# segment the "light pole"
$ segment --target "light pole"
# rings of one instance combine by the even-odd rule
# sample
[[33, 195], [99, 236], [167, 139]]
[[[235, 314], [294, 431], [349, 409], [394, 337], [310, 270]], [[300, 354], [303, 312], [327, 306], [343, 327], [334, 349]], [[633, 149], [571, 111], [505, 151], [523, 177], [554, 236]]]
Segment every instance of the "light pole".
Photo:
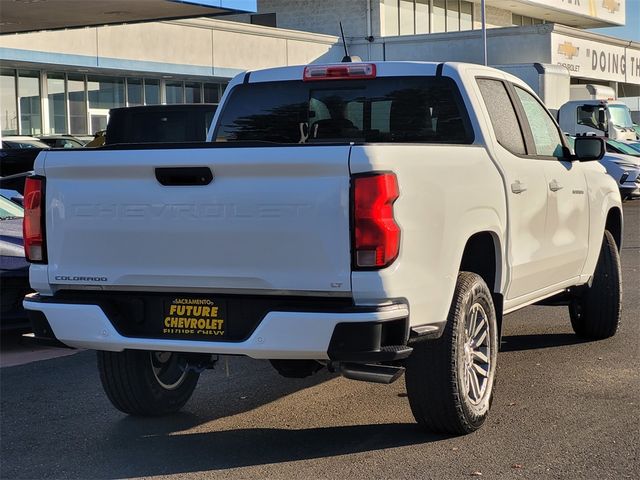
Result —
[[488, 60], [487, 39], [486, 16], [486, 9], [485, 0], [481, 0], [482, 20], [482, 27], [483, 49], [483, 56], [484, 66], [488, 65]]

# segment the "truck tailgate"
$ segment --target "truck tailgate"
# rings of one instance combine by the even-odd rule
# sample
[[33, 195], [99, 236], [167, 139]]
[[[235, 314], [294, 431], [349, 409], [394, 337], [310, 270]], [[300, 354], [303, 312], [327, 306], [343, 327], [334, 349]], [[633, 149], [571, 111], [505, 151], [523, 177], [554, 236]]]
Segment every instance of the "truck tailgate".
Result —
[[[349, 146], [232, 147], [219, 145], [201, 148], [59, 151], [47, 153], [44, 159], [46, 182], [46, 230], [49, 282], [59, 288], [75, 288], [86, 285], [117, 289], [140, 289], [162, 291], [242, 291], [336, 294], [350, 292], [349, 173]], [[156, 176], [157, 168], [179, 168], [183, 172], [190, 167], [209, 167], [214, 179], [207, 185], [162, 185]]]

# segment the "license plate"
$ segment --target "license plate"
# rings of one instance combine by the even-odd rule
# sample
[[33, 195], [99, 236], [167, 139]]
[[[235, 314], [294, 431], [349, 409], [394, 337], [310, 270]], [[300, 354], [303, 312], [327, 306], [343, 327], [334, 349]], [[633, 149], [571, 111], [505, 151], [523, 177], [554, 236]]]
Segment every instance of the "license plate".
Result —
[[226, 302], [206, 297], [177, 296], [164, 301], [163, 322], [162, 336], [186, 339], [208, 339], [214, 341], [225, 337], [227, 317], [227, 307]]

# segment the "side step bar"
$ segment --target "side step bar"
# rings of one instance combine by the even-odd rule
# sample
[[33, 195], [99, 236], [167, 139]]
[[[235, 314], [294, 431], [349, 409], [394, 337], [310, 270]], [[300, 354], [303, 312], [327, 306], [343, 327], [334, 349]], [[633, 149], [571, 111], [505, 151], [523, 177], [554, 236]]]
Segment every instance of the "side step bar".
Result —
[[346, 378], [356, 380], [385, 384], [390, 384], [400, 378], [405, 371], [405, 367], [368, 364], [346, 363], [340, 363], [334, 370]]

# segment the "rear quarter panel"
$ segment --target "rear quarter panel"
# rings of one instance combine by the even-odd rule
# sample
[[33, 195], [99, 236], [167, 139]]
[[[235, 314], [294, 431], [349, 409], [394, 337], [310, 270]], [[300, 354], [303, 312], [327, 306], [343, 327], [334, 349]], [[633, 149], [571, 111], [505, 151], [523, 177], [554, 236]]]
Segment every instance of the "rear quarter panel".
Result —
[[[412, 326], [430, 324], [441, 326], [446, 320], [455, 286], [460, 263], [466, 242], [476, 232], [491, 231], [499, 248], [504, 237], [506, 217], [503, 181], [484, 147], [476, 145], [414, 145], [386, 144], [382, 145], [354, 146], [351, 153], [350, 166], [352, 174], [373, 171], [392, 171], [397, 175], [400, 193], [394, 205], [395, 218], [401, 229], [401, 243], [399, 257], [390, 267], [377, 271], [353, 271], [352, 276], [353, 293], [356, 304], [378, 304], [391, 299], [407, 300], [410, 308], [410, 322]], [[498, 275], [496, 280], [497, 290], [505, 282], [501, 275], [503, 258], [498, 254]]]

